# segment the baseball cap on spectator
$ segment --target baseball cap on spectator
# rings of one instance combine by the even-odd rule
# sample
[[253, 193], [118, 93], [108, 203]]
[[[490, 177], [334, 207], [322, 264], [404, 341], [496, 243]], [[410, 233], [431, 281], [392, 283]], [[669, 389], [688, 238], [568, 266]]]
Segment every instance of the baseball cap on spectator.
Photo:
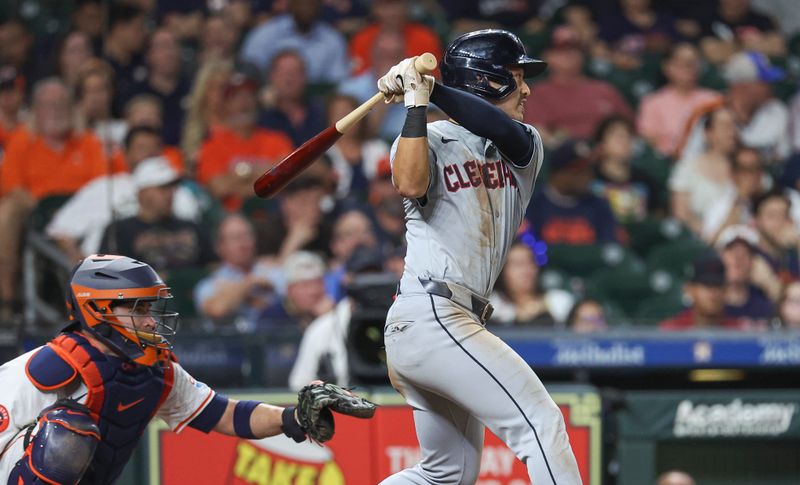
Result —
[[391, 178], [392, 174], [390, 161], [388, 157], [383, 158], [378, 162], [376, 170], [376, 178]]
[[715, 253], [710, 253], [699, 256], [693, 261], [690, 282], [706, 286], [719, 287], [725, 285], [725, 272], [724, 265], [720, 257]]
[[288, 257], [284, 264], [284, 271], [287, 284], [291, 284], [297, 282], [312, 280], [324, 277], [326, 269], [324, 261], [317, 255], [308, 251], [298, 251]]
[[363, 246], [358, 246], [353, 251], [351, 255], [345, 263], [345, 271], [352, 274], [371, 273], [383, 271], [384, 258], [380, 250]]
[[718, 250], [726, 249], [733, 244], [737, 242], [743, 242], [752, 250], [757, 248], [759, 236], [757, 232], [753, 229], [747, 226], [741, 225], [736, 225], [725, 228], [720, 234], [717, 239], [716, 246]]
[[724, 67], [724, 78], [730, 84], [760, 81], [769, 83], [776, 82], [783, 80], [785, 76], [784, 71], [780, 68], [771, 65], [769, 59], [764, 55], [758, 52], [750, 51], [738, 53], [733, 56]]
[[24, 88], [24, 78], [19, 73], [16, 68], [10, 65], [6, 65], [1, 67], [0, 68], [0, 90], [12, 89], [15, 88], [20, 89]]
[[226, 83], [223, 92], [224, 97], [228, 97], [243, 89], [249, 90], [253, 92], [257, 92], [259, 87], [258, 82], [256, 79], [247, 73], [242, 71], [237, 71], [232, 74]]
[[563, 25], [555, 28], [553, 31], [551, 36], [550, 49], [559, 50], [576, 49], [583, 50], [583, 45], [579, 33], [570, 26]]
[[139, 190], [152, 187], [159, 187], [174, 184], [180, 181], [180, 174], [175, 170], [167, 159], [161, 156], [148, 158], [142, 161], [137, 165], [133, 173], [133, 178], [135, 185]]
[[577, 140], [568, 140], [563, 143], [551, 153], [549, 157], [546, 161], [549, 167], [551, 174], [563, 170], [572, 170], [584, 168], [592, 164], [591, 149], [586, 142]]

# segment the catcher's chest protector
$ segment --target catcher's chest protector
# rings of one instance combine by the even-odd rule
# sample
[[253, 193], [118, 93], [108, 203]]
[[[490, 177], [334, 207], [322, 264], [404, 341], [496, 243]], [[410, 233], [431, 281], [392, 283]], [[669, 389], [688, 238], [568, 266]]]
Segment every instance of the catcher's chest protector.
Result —
[[[45, 353], [49, 358], [60, 359], [70, 365], [80, 375], [88, 390], [86, 405], [97, 423], [101, 434], [101, 439], [91, 464], [81, 483], [102, 484], [112, 483], [119, 476], [130, 457], [146, 427], [170, 392], [173, 381], [173, 370], [171, 366], [163, 369], [128, 364], [115, 356], [105, 354], [90, 344], [86, 338], [76, 333], [62, 334], [47, 344], [54, 352]], [[37, 387], [36, 376], [30, 375], [31, 379]], [[41, 351], [30, 359], [35, 360]], [[53, 364], [63, 366], [63, 362]]]

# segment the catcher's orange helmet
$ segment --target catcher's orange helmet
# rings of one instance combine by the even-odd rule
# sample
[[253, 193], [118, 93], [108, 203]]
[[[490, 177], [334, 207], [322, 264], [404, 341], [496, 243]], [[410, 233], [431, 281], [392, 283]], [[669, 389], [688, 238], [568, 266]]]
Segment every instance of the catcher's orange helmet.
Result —
[[[70, 319], [80, 324], [82, 328], [122, 358], [146, 366], [166, 363], [172, 347], [168, 339], [176, 333], [179, 313], [166, 311], [166, 301], [172, 298], [168, 288], [154, 270], [147, 264], [124, 256], [97, 254], [89, 256], [80, 262], [73, 271], [67, 298], [67, 303], [70, 313]], [[130, 313], [115, 313], [113, 309], [122, 304], [130, 307]]]

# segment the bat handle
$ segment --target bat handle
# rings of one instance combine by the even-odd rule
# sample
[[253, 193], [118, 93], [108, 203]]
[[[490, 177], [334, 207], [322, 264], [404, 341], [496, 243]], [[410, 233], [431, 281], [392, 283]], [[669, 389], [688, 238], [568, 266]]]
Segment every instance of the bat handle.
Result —
[[[379, 92], [335, 123], [336, 132], [344, 133], [367, 114], [374, 106], [384, 100], [384, 94]], [[434, 71], [437, 66], [437, 61], [435, 56], [429, 52], [416, 57], [414, 61], [414, 68], [421, 74], [428, 74]]]

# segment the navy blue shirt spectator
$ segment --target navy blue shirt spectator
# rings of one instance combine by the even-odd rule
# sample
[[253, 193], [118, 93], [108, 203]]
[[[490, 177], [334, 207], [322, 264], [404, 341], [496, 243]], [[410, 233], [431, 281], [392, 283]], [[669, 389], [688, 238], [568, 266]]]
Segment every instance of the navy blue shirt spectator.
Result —
[[[109, 8], [108, 25], [108, 31], [103, 44], [103, 57], [111, 66], [115, 72], [114, 87], [116, 93], [129, 93], [135, 83], [143, 81], [147, 75], [141, 54], [146, 38], [145, 22], [146, 18], [145, 12], [137, 6], [122, 2], [113, 2]], [[121, 115], [125, 99], [121, 96], [116, 96], [114, 101], [113, 114], [117, 116]]]
[[656, 51], [663, 51], [671, 42], [679, 40], [681, 37], [675, 27], [676, 20], [670, 15], [654, 11], [647, 1], [622, 1], [620, 3], [622, 8], [620, 12], [601, 17], [599, 23], [599, 37], [610, 44], [635, 43]]
[[311, 83], [336, 83], [346, 78], [350, 71], [346, 42], [342, 34], [320, 19], [320, 0], [315, 0], [289, 2], [289, 13], [272, 18], [252, 30], [246, 38], [240, 53], [242, 60], [253, 64], [264, 71], [278, 53], [287, 49], [297, 49], [304, 58], [308, 71], [308, 78]]
[[316, 318], [329, 311], [334, 307], [334, 302], [326, 293], [323, 278], [326, 270], [324, 261], [317, 254], [306, 251], [298, 251], [287, 258], [283, 266], [286, 285], [286, 294], [284, 298], [276, 301], [264, 309], [260, 316], [258, 325], [262, 328], [291, 325], [304, 329]]
[[545, 186], [532, 197], [526, 216], [532, 226], [535, 237], [549, 244], [589, 245], [606, 242], [620, 242], [620, 229], [607, 201], [591, 193], [589, 189], [593, 174], [590, 158], [590, 149], [585, 142], [566, 141], [549, 156], [545, 155], [545, 162], [550, 168], [549, 180]]
[[447, 13], [449, 18], [455, 25], [454, 30], [459, 31], [475, 30], [479, 28], [486, 28], [490, 26], [497, 27], [496, 23], [506, 27], [518, 27], [537, 15], [541, 1], [536, 0], [438, 0]]
[[290, 137], [295, 146], [299, 146], [306, 141], [316, 135], [327, 127], [325, 108], [318, 99], [306, 99], [306, 67], [303, 57], [298, 51], [286, 50], [276, 55], [271, 64], [268, 75], [268, 82], [269, 86], [267, 100], [268, 106], [260, 117], [259, 125], [265, 128], [281, 131]]
[[191, 87], [190, 82], [181, 76], [180, 47], [176, 38], [169, 30], [160, 29], [152, 35], [146, 58], [148, 71], [147, 78], [131, 85], [128, 91], [124, 95], [126, 99], [142, 94], [150, 94], [161, 100], [163, 116], [162, 135], [165, 144], [175, 146], [179, 144], [187, 100]]
[[[724, 291], [725, 305], [725, 316], [733, 318], [743, 319], [759, 326], [765, 326], [775, 313], [775, 306], [763, 290], [753, 283], [758, 279], [754, 277], [753, 264], [758, 242], [758, 234], [752, 228], [742, 225], [734, 225], [723, 230], [717, 240], [717, 247], [720, 252], [725, 271], [725, 287]], [[764, 285], [761, 277], [758, 282]]]

